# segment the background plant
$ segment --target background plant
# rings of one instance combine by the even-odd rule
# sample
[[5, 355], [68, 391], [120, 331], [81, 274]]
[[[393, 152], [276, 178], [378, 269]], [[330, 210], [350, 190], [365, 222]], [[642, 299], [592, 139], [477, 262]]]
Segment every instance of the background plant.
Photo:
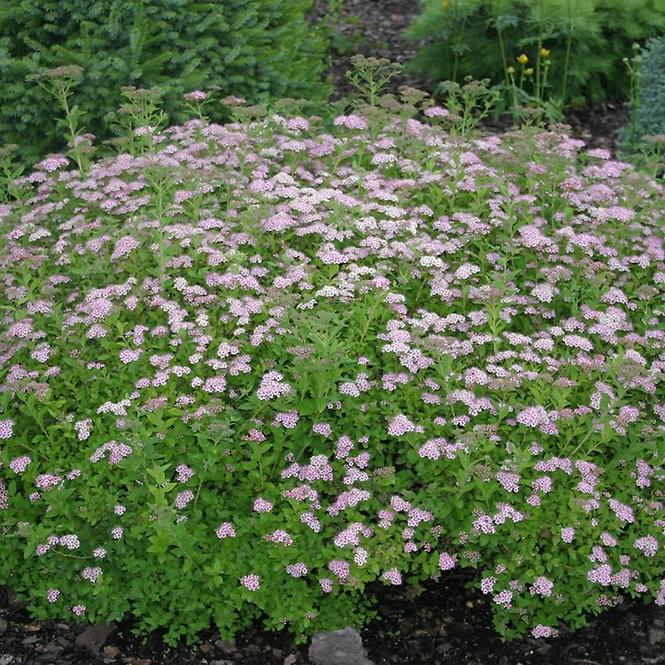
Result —
[[629, 123], [618, 132], [618, 142], [620, 153], [642, 168], [656, 176], [662, 173], [665, 154], [665, 78], [663, 74], [665, 63], [665, 38], [661, 37], [648, 41], [645, 50], [634, 44], [632, 56], [624, 59], [630, 82]]
[[665, 134], [665, 35], [650, 40], [640, 54], [638, 88], [638, 102], [635, 115], [636, 115], [637, 131], [640, 136]]
[[[254, 101], [286, 95], [318, 99], [328, 91], [322, 80], [325, 52], [325, 35], [305, 19], [312, 0], [230, 0], [222, 3], [185, 0], [96, 0], [84, 3], [73, 0], [16, 0], [0, 7], [0, 83], [4, 92], [0, 116], [0, 142], [17, 144], [25, 160], [34, 160], [62, 147], [61, 136], [53, 121], [51, 100], [43, 89], [26, 82], [26, 77], [39, 71], [67, 65], [77, 65], [83, 69], [75, 98], [87, 128], [101, 140], [109, 137], [109, 125], [104, 119], [107, 113], [115, 111], [122, 101], [122, 87], [151, 88], [157, 86], [164, 88], [164, 107], [172, 121], [185, 119], [182, 94], [219, 85], [221, 96], [232, 94]], [[210, 110], [213, 119], [222, 119], [220, 107]]]
[[[629, 0], [623, 3], [612, 0], [539, 0], [534, 2], [521, 0], [453, 0], [443, 3], [438, 0], [424, 0], [421, 13], [410, 28], [409, 35], [415, 39], [425, 39], [427, 43], [413, 62], [414, 69], [434, 80], [460, 80], [469, 75], [477, 79], [488, 78], [495, 83], [503, 82], [508, 85], [507, 68], [514, 65], [514, 58], [523, 53], [529, 56], [537, 80], [543, 47], [551, 51], [551, 67], [546, 95], [561, 104], [583, 105], [627, 96], [628, 84], [623, 69], [622, 59], [632, 43], [659, 34], [665, 27], [665, 10], [657, 0]], [[536, 87], [540, 87], [542, 81], [534, 80]]]

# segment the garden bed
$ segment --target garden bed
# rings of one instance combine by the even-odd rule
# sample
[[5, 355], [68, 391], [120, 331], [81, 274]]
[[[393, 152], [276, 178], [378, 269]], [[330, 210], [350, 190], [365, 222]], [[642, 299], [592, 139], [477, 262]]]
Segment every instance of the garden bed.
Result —
[[[385, 58], [406, 67], [421, 45], [405, 36], [406, 30], [419, 11], [420, 3], [416, 1], [396, 0], [344, 0], [337, 14], [333, 16], [326, 12], [331, 0], [316, 0], [314, 15], [316, 21], [327, 20], [332, 26], [335, 37], [330, 54], [329, 75], [332, 79], [336, 98], [342, 98], [353, 91], [346, 78], [346, 73], [352, 69], [352, 57], [356, 53]], [[625, 104], [610, 102], [582, 108], [566, 109], [564, 121], [571, 127], [572, 135], [584, 141], [588, 148], [602, 148], [615, 151], [617, 147], [617, 132], [628, 123], [628, 111]], [[409, 85], [431, 92], [435, 84], [410, 71], [404, 70], [390, 83], [389, 89], [394, 93], [401, 85]], [[483, 124], [485, 131], [500, 132], [511, 129], [511, 120], [508, 116], [495, 120], [488, 120]]]
[[[363, 641], [370, 659], [377, 665], [559, 665], [652, 665], [665, 662], [665, 609], [628, 602], [594, 619], [589, 627], [546, 641], [529, 639], [502, 642], [492, 627], [489, 607], [482, 595], [465, 591], [464, 584], [469, 575], [450, 576], [443, 584], [430, 585], [420, 597], [399, 589], [379, 589], [379, 616], [362, 631]], [[206, 631], [193, 646], [167, 647], [157, 633], [138, 638], [133, 634], [131, 621], [123, 622], [104, 639], [105, 631], [94, 633], [75, 624], [54, 621], [34, 622], [18, 602], [11, 602], [9, 593], [2, 596], [0, 615], [9, 622], [0, 639], [0, 662], [4, 665], [50, 664], [59, 665], [237, 665], [305, 665], [309, 663], [307, 645], [296, 645], [289, 633], [266, 633], [259, 625], [245, 631], [235, 641], [221, 640], [215, 631]], [[90, 647], [80, 645], [81, 637]]]
[[[246, 121], [220, 126], [197, 119], [162, 131], [141, 125], [127, 137], [127, 154], [91, 164], [51, 155], [17, 183], [16, 203], [2, 207], [5, 315], [2, 405], [0, 578], [26, 597], [35, 618], [98, 623], [134, 616], [133, 628], [163, 631], [166, 644], [201, 635], [196, 657], [205, 660], [217, 645], [210, 626], [248, 648], [232, 656], [265, 658], [263, 643], [276, 639], [274, 658], [293, 656], [284, 627], [301, 636], [364, 622], [371, 655], [380, 663], [400, 652], [375, 636], [396, 634], [395, 621], [411, 627], [401, 658], [421, 658], [408, 639], [459, 660], [493, 642], [492, 653], [547, 658], [548, 648], [530, 639], [503, 647], [487, 626], [490, 606], [495, 630], [505, 637], [579, 639], [568, 630], [630, 597], [665, 605], [662, 484], [665, 407], [660, 401], [663, 374], [665, 255], [662, 225], [662, 184], [601, 150], [588, 151], [558, 128], [545, 132], [530, 128], [497, 136], [477, 136], [470, 116], [452, 114], [411, 90], [390, 109], [368, 105], [331, 119], [268, 115], [251, 108], [236, 111]], [[47, 638], [45, 658], [62, 658], [70, 644], [51, 638], [49, 626], [23, 622], [23, 648]], [[636, 653], [659, 644], [662, 612], [652, 610]], [[479, 602], [461, 586], [470, 579], [486, 600]], [[414, 592], [400, 588], [427, 586], [425, 598], [411, 605]], [[275, 636], [257, 637], [258, 621]], [[130, 623], [116, 629], [123, 646]]]

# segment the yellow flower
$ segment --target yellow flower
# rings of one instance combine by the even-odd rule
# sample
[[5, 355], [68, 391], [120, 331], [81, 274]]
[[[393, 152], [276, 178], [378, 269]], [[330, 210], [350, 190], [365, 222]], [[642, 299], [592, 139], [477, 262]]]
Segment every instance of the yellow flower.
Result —
[[443, 8], [443, 9], [447, 11], [449, 7], [449, 0], [442, 0]]
[[540, 53], [541, 57], [545, 59], [549, 58], [551, 51], [552, 50], [543, 47], [542, 49], [541, 47]]
[[528, 76], [529, 76], [533, 75], [534, 71], [533, 68], [527, 68], [524, 73]]
[[516, 59], [518, 63], [522, 65], [526, 65], [527, 64], [529, 60], [527, 55], [525, 54], [520, 54]]

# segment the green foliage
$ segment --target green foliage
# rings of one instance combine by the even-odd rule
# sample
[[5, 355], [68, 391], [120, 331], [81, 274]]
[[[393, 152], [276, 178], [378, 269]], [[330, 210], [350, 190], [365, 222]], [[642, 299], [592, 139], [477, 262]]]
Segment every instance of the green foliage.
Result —
[[269, 629], [287, 628], [300, 636], [371, 619], [369, 586], [444, 578], [452, 568], [472, 568], [490, 600], [496, 626], [507, 638], [530, 631], [536, 638], [583, 625], [587, 616], [629, 597], [665, 604], [663, 350], [665, 339], [662, 185], [599, 151], [577, 154], [581, 143], [556, 130], [541, 133], [529, 128], [494, 137], [473, 137], [473, 118], [492, 102], [483, 82], [448, 86], [448, 109], [408, 87], [399, 98], [381, 93], [387, 63], [361, 60], [360, 94], [379, 99], [331, 120], [279, 114], [274, 107], [298, 109], [297, 101], [235, 110], [249, 122], [217, 125], [199, 118], [163, 130], [155, 91], [127, 88], [120, 121], [127, 137], [121, 156], [93, 162], [86, 174], [68, 169], [75, 155], [49, 157], [18, 179], [9, 151], [1, 151], [0, 258], [0, 581], [28, 600], [34, 616], [109, 621], [132, 612], [142, 629], [163, 628], [170, 643], [215, 624], [225, 638], [261, 618]]
[[498, 92], [488, 86], [488, 80], [474, 81], [468, 76], [463, 85], [453, 81], [444, 81], [439, 87], [440, 92], [444, 93], [446, 106], [454, 121], [451, 125], [449, 130], [454, 136], [458, 133], [463, 136], [469, 135], [483, 118], [487, 117], [497, 102]]
[[[26, 77], [41, 70], [66, 65], [78, 65], [84, 71], [75, 95], [85, 128], [100, 138], [109, 138], [104, 116], [121, 105], [123, 86], [164, 88], [164, 107], [172, 121], [184, 120], [182, 95], [190, 90], [217, 87], [222, 96], [231, 94], [257, 100], [288, 95], [315, 99], [323, 96], [327, 88], [322, 82], [324, 42], [321, 32], [308, 24], [305, 17], [312, 4], [311, 0], [225, 0], [219, 3], [193, 0], [12, 0], [0, 5], [0, 79], [3, 101], [0, 111], [0, 143], [17, 143], [24, 159], [33, 160], [62, 146], [62, 136], [52, 117], [52, 99], [43, 89], [26, 81]], [[221, 120], [223, 111], [218, 105], [211, 119]]]
[[639, 75], [639, 87], [637, 115], [637, 124], [640, 135], [665, 135], [665, 36], [650, 40], [642, 52]]
[[656, 176], [662, 174], [665, 163], [665, 36], [649, 40], [645, 49], [641, 49], [638, 45], [634, 45], [634, 55], [630, 58], [623, 58], [628, 71], [631, 84], [630, 105], [630, 122], [619, 131], [618, 140], [620, 153], [644, 170]]
[[412, 64], [415, 69], [434, 80], [458, 80], [469, 75], [479, 79], [489, 77], [492, 81], [509, 83], [507, 71], [520, 53], [527, 54], [537, 72], [542, 46], [551, 49], [551, 69], [548, 80], [549, 96], [566, 103], [579, 104], [624, 96], [629, 88], [624, 73], [622, 59], [632, 43], [657, 34], [665, 28], [665, 5], [658, 0], [503, 0], [423, 0], [422, 11], [408, 31], [412, 38], [427, 42]]
[[392, 79], [400, 72], [402, 66], [382, 58], [366, 57], [361, 55], [357, 55], [352, 58], [353, 69], [346, 73], [348, 81], [360, 96], [372, 107], [376, 106], [381, 93]]

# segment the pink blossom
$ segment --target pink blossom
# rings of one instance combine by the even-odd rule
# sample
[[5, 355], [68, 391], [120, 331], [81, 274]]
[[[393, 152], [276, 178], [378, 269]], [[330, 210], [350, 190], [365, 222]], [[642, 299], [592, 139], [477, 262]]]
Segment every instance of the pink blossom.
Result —
[[439, 566], [441, 570], [450, 570], [455, 568], [457, 562], [455, 556], [450, 554], [446, 552], [440, 553], [439, 562]]
[[394, 417], [390, 422], [388, 426], [388, 433], [394, 436], [401, 436], [404, 434], [417, 431], [416, 427], [407, 417], [401, 414]]
[[27, 467], [31, 462], [31, 457], [28, 455], [23, 455], [10, 461], [9, 466], [12, 471], [17, 474], [23, 473]]
[[572, 527], [565, 527], [561, 529], [561, 537], [564, 542], [568, 543], [572, 542], [575, 535], [575, 529]]
[[12, 437], [13, 431], [14, 421], [11, 419], [7, 419], [3, 420], [0, 420], [0, 439], [8, 439]]
[[257, 498], [253, 504], [253, 510], [260, 513], [269, 512], [273, 509], [273, 504], [266, 500], [262, 498]]
[[659, 543], [652, 535], [648, 535], [635, 540], [634, 547], [640, 550], [647, 557], [654, 557], [658, 551]]
[[343, 126], [349, 129], [353, 129], [364, 130], [368, 128], [367, 122], [365, 119], [357, 115], [351, 115], [345, 116], [337, 116], [334, 120], [334, 124], [337, 126]]
[[550, 627], [540, 624], [536, 625], [531, 631], [532, 636], [537, 639], [542, 638], [552, 637], [556, 632]]
[[240, 578], [241, 585], [251, 591], [257, 591], [260, 587], [260, 577], [255, 574], [249, 574]]
[[308, 572], [307, 565], [301, 562], [297, 562], [299, 563], [287, 565], [286, 569], [287, 573], [293, 577], [298, 578], [305, 576]]
[[381, 577], [384, 580], [388, 582], [392, 585], [402, 585], [402, 575], [395, 567], [384, 572]]
[[216, 529], [216, 534], [219, 539], [233, 538], [237, 535], [233, 526], [230, 522], [224, 522]]

